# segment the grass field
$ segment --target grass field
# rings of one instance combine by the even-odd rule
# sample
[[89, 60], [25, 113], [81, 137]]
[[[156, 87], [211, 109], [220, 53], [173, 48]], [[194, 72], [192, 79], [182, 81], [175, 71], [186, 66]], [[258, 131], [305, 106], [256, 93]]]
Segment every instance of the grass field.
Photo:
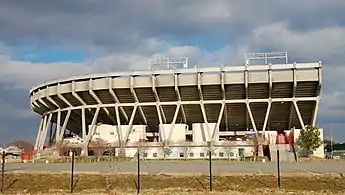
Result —
[[[277, 190], [277, 180], [275, 176], [271, 175], [241, 175], [221, 176], [213, 178], [213, 190], [212, 194], [289, 194], [342, 194], [345, 186], [345, 177], [339, 174], [310, 175], [292, 175], [282, 177], [282, 189], [279, 193]], [[52, 174], [46, 173], [22, 174], [5, 174], [5, 194], [68, 194], [70, 187], [70, 175], [66, 174]], [[158, 175], [141, 175], [141, 194], [153, 194], [157, 195], [164, 194], [208, 194], [209, 189], [208, 176], [180, 176]], [[75, 177], [76, 184], [74, 190], [75, 194], [136, 194], [136, 182], [137, 176], [134, 174], [116, 174], [112, 173], [103, 175], [85, 174], [80, 174]]]

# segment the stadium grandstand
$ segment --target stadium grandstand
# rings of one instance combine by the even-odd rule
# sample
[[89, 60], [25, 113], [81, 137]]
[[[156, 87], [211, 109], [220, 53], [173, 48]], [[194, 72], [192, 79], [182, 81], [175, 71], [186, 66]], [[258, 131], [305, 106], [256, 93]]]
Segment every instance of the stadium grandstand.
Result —
[[[35, 147], [36, 150], [42, 150], [46, 144], [50, 146], [65, 140], [76, 141], [77, 145], [82, 148], [82, 155], [88, 155], [88, 146], [91, 141], [99, 138], [105, 141], [115, 148], [120, 148], [125, 151], [126, 156], [134, 156], [140, 147], [145, 147], [144, 158], [204, 158], [206, 150], [212, 148], [212, 156], [222, 158], [241, 158], [245, 156], [270, 156], [277, 148], [276, 143], [281, 142], [290, 152], [293, 141], [297, 138], [299, 130], [307, 125], [315, 126], [317, 118], [322, 80], [321, 62], [295, 63], [288, 63], [286, 52], [273, 52], [271, 53], [254, 53], [246, 54], [246, 60], [244, 64], [239, 66], [189, 66], [188, 58], [161, 58], [150, 61], [149, 70], [96, 74], [72, 77], [44, 83], [33, 87], [30, 91], [30, 97], [31, 109], [41, 116]], [[323, 152], [322, 146], [315, 154], [322, 156]], [[73, 136], [68, 139], [68, 134]], [[260, 61], [259, 65], [254, 63]]]

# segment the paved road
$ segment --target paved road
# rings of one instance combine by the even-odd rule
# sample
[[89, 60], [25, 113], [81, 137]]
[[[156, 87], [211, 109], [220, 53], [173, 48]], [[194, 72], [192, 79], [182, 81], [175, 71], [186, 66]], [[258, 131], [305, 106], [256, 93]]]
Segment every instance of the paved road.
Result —
[[[208, 162], [141, 162], [141, 171], [152, 174], [164, 173], [197, 174], [208, 174]], [[261, 163], [255, 162], [213, 162], [213, 175], [239, 173], [256, 173], [269, 174], [276, 173], [277, 168], [276, 163], [272, 162]], [[328, 161], [326, 162], [305, 162], [285, 163], [281, 163], [281, 173], [345, 173], [345, 162]], [[92, 163], [76, 164], [76, 172], [95, 172], [99, 173], [120, 172], [137, 172], [137, 162], [122, 162], [120, 163]], [[70, 171], [71, 165], [67, 163], [37, 164], [20, 164], [10, 163], [6, 165], [5, 172], [23, 172], [36, 171], [61, 172]]]

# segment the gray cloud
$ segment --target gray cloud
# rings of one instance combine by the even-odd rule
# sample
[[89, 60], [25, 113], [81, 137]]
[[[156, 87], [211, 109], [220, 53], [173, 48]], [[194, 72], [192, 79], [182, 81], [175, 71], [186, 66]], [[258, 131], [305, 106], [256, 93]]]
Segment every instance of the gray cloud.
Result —
[[254, 35], [252, 38], [252, 43], [257, 46], [269, 46], [281, 49], [288, 52], [296, 58], [307, 58], [315, 60], [321, 60], [326, 61], [331, 63], [335, 63], [344, 60], [343, 53], [345, 50], [345, 40], [341, 37], [345, 37], [345, 28], [337, 26], [338, 27], [331, 27], [309, 31], [302, 32], [289, 29], [286, 23], [274, 23], [269, 25], [260, 27], [254, 30]]
[[308, 30], [343, 24], [341, 15], [345, 5], [343, 1], [337, 0], [327, 2], [320, 0], [309, 0], [301, 2], [296, 0], [274, 2], [266, 0], [260, 1], [253, 0], [241, 1], [229, 1], [223, 0], [209, 1], [205, 0], [179, 1], [156, 1], [152, 0], [144, 1], [136, 0], [132, 1], [120, 0], [116, 1], [106, 0], [101, 3], [97, 1], [83, 1], [79, 0], [73, 1], [44, 1], [37, 0], [24, 3], [17, 1], [2, 1], [0, 8], [0, 26], [7, 26], [0, 33], [0, 39], [10, 45], [15, 45], [30, 38], [35, 39], [43, 44], [64, 44], [73, 47], [88, 47], [97, 46], [111, 50], [122, 51], [135, 48], [137, 42], [144, 38], [172, 36], [178, 39], [184, 39], [199, 35], [217, 35], [221, 30], [224, 37], [228, 34], [238, 34], [230, 40], [235, 43], [239, 38], [250, 34], [250, 29], [277, 22], [285, 22], [288, 26], [298, 30]]
[[166, 43], [153, 40], [148, 40], [140, 45], [139, 43], [137, 50], [129, 53], [115, 53], [97, 58], [97, 59], [79, 63], [69, 62], [41, 63], [36, 63], [17, 61], [12, 60], [5, 56], [0, 56], [0, 64], [2, 64], [2, 70], [0, 80], [0, 82], [4, 82], [11, 83], [14, 87], [27, 89], [28, 88], [39, 83], [71, 76], [96, 73], [118, 71], [141, 70], [148, 70], [149, 66], [149, 60], [156, 57], [168, 56], [173, 57], [188, 56], [192, 65], [211, 66], [229, 65], [239, 62], [241, 57], [242, 59], [243, 52], [239, 53], [236, 48], [228, 46], [221, 48], [218, 51], [208, 52], [201, 48], [193, 46], [178, 46], [170, 45]]
[[0, 82], [0, 137], [0, 145], [5, 144], [11, 141], [18, 140], [22, 140], [35, 141], [36, 134], [39, 120], [38, 114], [31, 112], [29, 108], [28, 97], [28, 90], [24, 89], [14, 89], [10, 83], [4, 83]]
[[[163, 55], [174, 56], [189, 56], [193, 64], [205, 65], [242, 64], [245, 51], [264, 51], [268, 48], [280, 51], [285, 50], [289, 52], [291, 59], [302, 60], [324, 61], [324, 81], [321, 107], [319, 114], [319, 125], [325, 128], [341, 128], [345, 126], [345, 110], [343, 104], [345, 87], [339, 83], [345, 83], [343, 61], [344, 63], [345, 44], [344, 40], [345, 32], [344, 14], [345, 2], [341, 0], [326, 1], [320, 0], [307, 0], [302, 2], [297, 0], [286, 1], [254, 0], [231, 1], [225, 0], [213, 1], [203, 0], [179, 1], [131, 0], [105, 1], [86, 0], [64, 1], [46, 0], [20, 1], [6, 0], [0, 2], [0, 26], [5, 27], [0, 30], [0, 109], [7, 111], [0, 116], [1, 142], [19, 135], [11, 129], [20, 129], [26, 132], [20, 136], [35, 136], [36, 126], [38, 116], [28, 111], [28, 88], [35, 84], [57, 78], [90, 73], [134, 69], [146, 69], [150, 58]], [[9, 53], [16, 52], [17, 47], [30, 42], [38, 44], [43, 48], [53, 46], [62, 46], [72, 50], [82, 50], [87, 52], [90, 57], [86, 62], [80, 63], [63, 62], [49, 63], [39, 63], [21, 62], [10, 59]], [[213, 52], [194, 45], [176, 44], [200, 36], [208, 37], [210, 43], [215, 40], [227, 40]], [[345, 139], [345, 135], [338, 131], [339, 135]]]

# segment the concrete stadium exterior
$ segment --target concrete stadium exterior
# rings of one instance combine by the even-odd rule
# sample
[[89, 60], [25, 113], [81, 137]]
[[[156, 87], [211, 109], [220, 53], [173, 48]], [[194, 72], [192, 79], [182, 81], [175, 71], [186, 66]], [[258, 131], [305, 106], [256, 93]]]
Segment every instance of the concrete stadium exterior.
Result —
[[[221, 148], [225, 140], [232, 140], [231, 147], [244, 147], [246, 153], [250, 153], [248, 142], [244, 142], [236, 137], [248, 134], [265, 134], [271, 132], [271, 136], [275, 136], [275, 132], [280, 130], [289, 131], [293, 129], [300, 129], [306, 125], [315, 125], [320, 101], [320, 93], [322, 81], [321, 61], [314, 63], [301, 63], [266, 65], [209, 67], [203, 68], [198, 67], [194, 68], [123, 72], [80, 76], [48, 82], [34, 87], [30, 90], [30, 97], [31, 109], [42, 116], [36, 140], [35, 149], [42, 150], [48, 136], [48, 143], [60, 142], [64, 137], [64, 132], [68, 129], [80, 137], [82, 147], [86, 150], [88, 143], [97, 136], [105, 139], [115, 145], [125, 145], [128, 149], [138, 147], [138, 142], [143, 139], [153, 140], [157, 139], [158, 143], [154, 142], [146, 144], [151, 148], [151, 157], [159, 157], [160, 152], [154, 152], [155, 148], [160, 147], [159, 143], [166, 143], [171, 147], [186, 147], [182, 144], [187, 140], [191, 141], [190, 146], [200, 151], [209, 143], [214, 143], [215, 147]], [[100, 132], [109, 132], [109, 135], [100, 136]], [[274, 143], [276, 139], [271, 139], [270, 144]], [[182, 152], [173, 152], [178, 156]]]

